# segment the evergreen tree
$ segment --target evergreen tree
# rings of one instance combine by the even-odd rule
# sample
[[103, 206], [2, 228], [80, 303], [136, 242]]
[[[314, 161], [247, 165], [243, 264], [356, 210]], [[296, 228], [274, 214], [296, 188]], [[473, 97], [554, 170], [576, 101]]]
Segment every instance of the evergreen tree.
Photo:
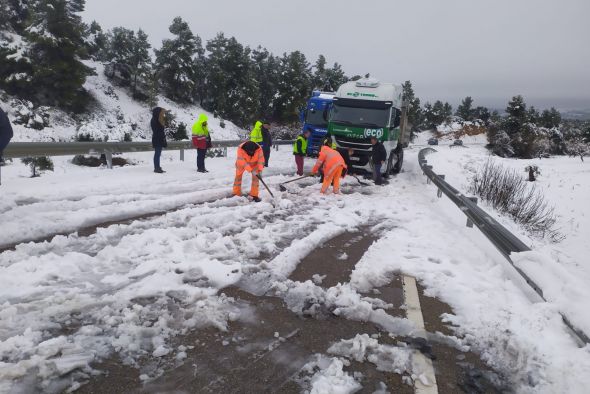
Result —
[[416, 97], [413, 88], [411, 81], [407, 80], [402, 85], [403, 92], [402, 95], [402, 99], [408, 106], [408, 120], [412, 125], [417, 126], [421, 124], [423, 115], [420, 105], [420, 99]]
[[490, 121], [493, 123], [499, 123], [501, 120], [502, 119], [498, 111], [499, 110], [493, 110], [490, 116]]
[[320, 54], [314, 66], [313, 83], [313, 90], [328, 90], [326, 86], [328, 85], [326, 66], [327, 61], [324, 55]]
[[299, 111], [304, 105], [309, 96], [312, 86], [312, 77], [310, 64], [308, 63], [304, 54], [298, 51], [287, 54], [286, 52], [281, 59], [280, 66], [280, 74], [281, 76], [278, 87], [278, 95], [275, 115], [278, 119], [286, 121], [295, 121], [298, 117]]
[[25, 55], [29, 58], [31, 66], [27, 88], [25, 94], [34, 101], [50, 105], [56, 105], [76, 111], [82, 111], [89, 99], [88, 93], [82, 88], [87, 76], [92, 75], [92, 71], [79, 60], [86, 57], [85, 47], [82, 36], [84, 32], [84, 26], [79, 15], [84, 9], [85, 0], [36, 0], [30, 5], [31, 19], [30, 23], [26, 29], [26, 39], [30, 45]]
[[431, 103], [430, 102], [426, 102], [424, 106], [423, 115], [424, 120], [426, 124], [426, 127], [431, 128], [432, 128], [436, 127], [436, 123], [437, 123], [435, 114], [434, 113], [434, 109]]
[[121, 27], [115, 27], [109, 34], [108, 39], [108, 43], [106, 51], [106, 60], [112, 62], [119, 64], [128, 65], [130, 62], [134, 38], [134, 33], [132, 30]]
[[206, 92], [208, 109], [217, 113], [224, 118], [229, 119], [245, 127], [250, 126], [259, 114], [260, 106], [259, 89], [255, 66], [251, 59], [251, 49], [243, 46], [233, 37], [227, 38], [220, 32], [215, 38], [207, 42], [206, 49], [210, 54], [207, 60]]
[[526, 104], [522, 96], [518, 95], [513, 97], [509, 103], [506, 109], [507, 117], [504, 122], [504, 128], [510, 136], [520, 132], [524, 124], [528, 122], [528, 114]]
[[340, 64], [336, 62], [333, 67], [326, 70], [326, 91], [336, 91], [341, 85], [345, 83], [349, 80], [342, 68]]
[[465, 121], [472, 121], [474, 118], [473, 101], [472, 97], [468, 96], [467, 96], [458, 107], [455, 113], [455, 115], [461, 118]]
[[586, 125], [586, 126], [582, 134], [583, 139], [585, 143], [590, 143], [590, 125]]
[[275, 112], [275, 103], [278, 86], [279, 76], [279, 67], [280, 63], [279, 59], [269, 52], [264, 48], [259, 47], [253, 51], [251, 56], [255, 73], [259, 88], [260, 116], [270, 119]]
[[103, 32], [102, 28], [98, 22], [93, 21], [87, 29], [86, 34], [86, 40], [87, 50], [89, 55], [92, 59], [101, 61], [106, 59], [106, 53], [109, 40], [108, 36]]
[[534, 106], [530, 106], [527, 113], [528, 117], [528, 122], [537, 125], [539, 124], [539, 120], [540, 116], [538, 111]]
[[445, 102], [443, 106], [443, 110], [442, 115], [443, 118], [441, 122], [439, 123], [445, 122], [447, 123], [451, 121], [451, 119], [453, 112], [453, 107], [447, 102]]
[[134, 97], [138, 97], [138, 84], [142, 83], [145, 84], [149, 79], [151, 70], [152, 62], [149, 50], [151, 49], [147, 34], [141, 29], [139, 29], [136, 36], [133, 37], [129, 62], [131, 77], [131, 82], [132, 92]]
[[553, 107], [549, 110], [544, 110], [539, 117], [539, 125], [546, 128], [552, 128], [559, 127], [561, 120], [561, 114]]
[[473, 117], [474, 119], [483, 121], [486, 124], [488, 124], [490, 120], [491, 116], [490, 112], [487, 108], [482, 106], [477, 106], [473, 111]]
[[165, 96], [173, 100], [183, 103], [188, 103], [193, 102], [198, 95], [197, 88], [202, 82], [204, 72], [201, 60], [204, 54], [201, 39], [193, 34], [188, 25], [182, 18], [176, 17], [168, 30], [175, 36], [173, 39], [167, 39], [163, 41], [161, 49], [155, 51], [156, 55], [155, 66], [160, 86]]

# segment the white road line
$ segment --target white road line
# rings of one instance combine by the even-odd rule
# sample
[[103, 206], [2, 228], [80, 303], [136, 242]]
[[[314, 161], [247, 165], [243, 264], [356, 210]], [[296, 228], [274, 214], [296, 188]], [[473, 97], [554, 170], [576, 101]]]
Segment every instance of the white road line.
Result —
[[[414, 377], [414, 385], [415, 393], [420, 394], [438, 394], [438, 389], [432, 361], [419, 351], [415, 351], [412, 358], [412, 362], [413, 370], [420, 374]], [[415, 336], [426, 338], [426, 333], [423, 316], [421, 309], [417, 287], [415, 278], [403, 274], [402, 279], [407, 318], [414, 323], [418, 330], [415, 332]]]

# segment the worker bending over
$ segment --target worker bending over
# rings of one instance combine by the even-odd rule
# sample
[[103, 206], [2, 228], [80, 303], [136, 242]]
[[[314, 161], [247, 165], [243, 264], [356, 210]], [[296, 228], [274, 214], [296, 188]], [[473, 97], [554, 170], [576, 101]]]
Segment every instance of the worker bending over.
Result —
[[312, 171], [312, 175], [316, 175], [322, 165], [323, 165], [323, 172], [324, 178], [321, 190], [321, 194], [325, 194], [330, 185], [333, 184], [333, 189], [335, 194], [339, 194], [340, 178], [344, 176], [347, 167], [343, 158], [337, 151], [329, 146], [331, 142], [326, 142], [324, 146], [322, 146], [318, 159]]
[[233, 189], [233, 194], [236, 196], [241, 196], [242, 177], [245, 171], [252, 173], [252, 184], [250, 193], [250, 197], [256, 202], [260, 202], [259, 193], [259, 180], [258, 175], [260, 175], [264, 168], [265, 161], [262, 148], [256, 143], [252, 141], [247, 141], [239, 146], [237, 153], [236, 168], [236, 172]]

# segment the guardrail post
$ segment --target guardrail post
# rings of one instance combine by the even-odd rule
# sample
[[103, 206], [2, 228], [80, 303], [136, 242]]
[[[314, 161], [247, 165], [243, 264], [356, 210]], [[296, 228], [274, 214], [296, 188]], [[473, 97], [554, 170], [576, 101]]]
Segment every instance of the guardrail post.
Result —
[[[474, 224], [468, 217], [467, 220], [466, 226], [469, 228], [473, 228]], [[478, 200], [477, 197], [468, 197], [466, 198], [475, 204], [477, 204]]]
[[184, 162], [185, 156], [184, 152], [184, 148], [181, 147], [180, 150], [180, 161]]
[[107, 166], [108, 169], [112, 169], [112, 152], [109, 150], [105, 150], [104, 153], [106, 158]]
[[[442, 190], [439, 188], [438, 187], [437, 193], [437, 197], [440, 198], [442, 197]], [[439, 175], [439, 177], [443, 180], [445, 179], [445, 175]]]

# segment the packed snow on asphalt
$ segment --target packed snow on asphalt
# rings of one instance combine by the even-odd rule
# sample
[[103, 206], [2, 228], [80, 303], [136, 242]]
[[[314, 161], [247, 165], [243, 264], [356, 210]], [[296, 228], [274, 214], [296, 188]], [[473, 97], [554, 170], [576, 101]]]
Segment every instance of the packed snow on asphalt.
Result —
[[[3, 168], [0, 208], [0, 249], [5, 249], [0, 255], [0, 392], [26, 391], [30, 387], [53, 393], [76, 388], [94, 373], [101, 360], [118, 354], [125, 363], [141, 368], [141, 360], [173, 356], [182, 361], [184, 347], [171, 347], [171, 338], [182, 338], [183, 333], [212, 326], [225, 331], [229, 322], [247, 318], [248, 311], [217, 291], [249, 275], [265, 272], [270, 279], [263, 285], [283, 293], [285, 301], [292, 310], [309, 294], [319, 295], [338, 307], [347, 319], [378, 320], [393, 335], [411, 335], [412, 327], [406, 319], [380, 318], [383, 305], [368, 303], [359, 293], [386, 284], [395, 271], [414, 276], [425, 286], [428, 295], [435, 296], [452, 307], [454, 313], [443, 318], [455, 326], [457, 346], [477, 351], [490, 366], [506, 375], [515, 391], [525, 393], [585, 392], [590, 383], [590, 346], [579, 347], [566, 329], [558, 312], [564, 306], [561, 299], [545, 303], [537, 302], [500, 255], [478, 231], [466, 228], [464, 215], [446, 199], [437, 199], [434, 187], [427, 185], [417, 163], [417, 148], [407, 151], [405, 170], [385, 187], [362, 187], [350, 177], [344, 181], [343, 194], [321, 196], [315, 179], [289, 185], [287, 192], [279, 193], [278, 183], [294, 178], [294, 163], [288, 147], [274, 153], [264, 179], [276, 191], [273, 199], [261, 188], [262, 204], [230, 196], [236, 149], [230, 149], [228, 158], [208, 159], [209, 174], [197, 174], [193, 156], [185, 162], [178, 161], [178, 152], [165, 152], [163, 166], [167, 173], [162, 175], [152, 173], [149, 154], [130, 155], [138, 165], [109, 170], [78, 168], [56, 157], [56, 171], [34, 179], [25, 178], [26, 168], [15, 164]], [[384, 229], [384, 235], [369, 248], [353, 272], [350, 282], [325, 290], [312, 282], [295, 283], [286, 279], [307, 253], [337, 235], [369, 225]], [[333, 387], [343, 393], [356, 391], [362, 384], [342, 367], [352, 360], [371, 363], [374, 354], [386, 355], [391, 365], [377, 365], [398, 374], [408, 369], [407, 354], [361, 334], [354, 338], [345, 338], [309, 364], [312, 392], [324, 392], [322, 388]], [[546, 265], [556, 256], [539, 243]], [[458, 164], [457, 183], [470, 174]], [[586, 321], [588, 312], [576, 309], [580, 323]], [[574, 281], [581, 295], [589, 282]], [[454, 150], [453, 154], [473, 161], [466, 152]], [[559, 273], [576, 266], [561, 263]]]

